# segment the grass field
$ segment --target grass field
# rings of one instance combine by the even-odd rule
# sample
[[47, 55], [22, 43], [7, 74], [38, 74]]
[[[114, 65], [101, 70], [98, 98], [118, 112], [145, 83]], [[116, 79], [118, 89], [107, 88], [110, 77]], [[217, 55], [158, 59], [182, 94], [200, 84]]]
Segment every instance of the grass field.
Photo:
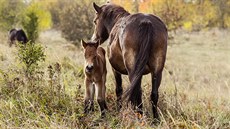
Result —
[[[84, 61], [81, 47], [76, 47], [62, 38], [59, 32], [51, 30], [41, 33], [39, 41], [45, 49], [46, 58], [45, 62], [40, 62], [40, 68], [36, 74], [36, 79], [33, 81], [26, 79], [23, 73], [23, 65], [17, 60], [17, 47], [9, 48], [7, 42], [7, 34], [0, 32], [0, 128], [131, 128], [192, 128], [196, 129], [201, 128], [213, 128], [226, 129], [230, 128], [230, 35], [230, 30], [223, 30], [213, 29], [199, 32], [187, 32], [179, 30], [169, 42], [166, 64], [160, 89], [159, 110], [161, 118], [161, 122], [156, 124], [152, 123], [152, 118], [151, 105], [149, 101], [151, 84], [150, 75], [144, 76], [142, 83], [143, 93], [144, 115], [138, 119], [136, 114], [128, 108], [124, 108], [120, 113], [116, 112], [116, 101], [114, 80], [109, 63], [107, 65], [108, 72], [107, 77], [107, 99], [109, 110], [105, 119], [99, 119], [100, 113], [96, 103], [96, 111], [86, 116], [83, 115], [84, 84], [83, 82], [84, 78], [83, 71]], [[123, 83], [124, 89], [129, 83], [128, 78], [123, 75]], [[106, 48], [106, 44], [102, 45]]]

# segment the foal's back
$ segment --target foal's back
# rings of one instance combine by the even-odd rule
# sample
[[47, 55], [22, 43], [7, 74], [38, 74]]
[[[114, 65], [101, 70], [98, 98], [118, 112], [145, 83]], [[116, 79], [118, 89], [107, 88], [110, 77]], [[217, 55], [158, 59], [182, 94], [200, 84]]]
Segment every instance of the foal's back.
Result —
[[104, 64], [106, 59], [104, 58], [106, 58], [105, 55], [106, 52], [105, 52], [104, 48], [100, 47], [98, 47], [97, 50], [97, 52]]

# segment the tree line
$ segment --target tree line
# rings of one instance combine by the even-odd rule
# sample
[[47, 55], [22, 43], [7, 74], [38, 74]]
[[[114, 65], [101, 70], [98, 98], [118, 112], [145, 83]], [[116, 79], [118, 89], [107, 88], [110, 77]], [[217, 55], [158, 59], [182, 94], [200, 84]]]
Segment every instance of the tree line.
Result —
[[[36, 15], [33, 17], [37, 18], [38, 26], [37, 32], [44, 31], [42, 30], [53, 28], [61, 31], [63, 37], [70, 41], [74, 43], [78, 43], [82, 38], [89, 39], [91, 38], [94, 29], [93, 20], [95, 13], [92, 7], [92, 2], [98, 3], [99, 5], [104, 3], [108, 0], [85, 0], [81, 1], [77, 0], [70, 0], [66, 1], [60, 0], [33, 0], [29, 1], [23, 0], [0, 0], [0, 31], [8, 31], [12, 28], [18, 27], [21, 28], [26, 28], [25, 23], [32, 19], [28, 18], [29, 13]], [[127, 10], [132, 13], [142, 12], [147, 13], [152, 13], [160, 17], [166, 24], [169, 30], [173, 31], [179, 28], [183, 28], [190, 31], [198, 31], [207, 28], [217, 27], [223, 29], [230, 27], [230, 0], [110, 0], [110, 2], [121, 5]], [[27, 30], [29, 31], [30, 26]]]

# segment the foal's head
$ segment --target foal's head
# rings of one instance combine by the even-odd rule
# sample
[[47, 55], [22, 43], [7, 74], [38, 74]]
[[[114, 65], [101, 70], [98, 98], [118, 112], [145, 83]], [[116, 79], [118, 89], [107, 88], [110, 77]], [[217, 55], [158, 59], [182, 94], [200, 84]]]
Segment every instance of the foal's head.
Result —
[[81, 40], [81, 43], [84, 49], [85, 65], [85, 72], [90, 73], [94, 70], [94, 68], [97, 63], [97, 49], [99, 45], [99, 41], [95, 42], [91, 41], [90, 42], [86, 42], [83, 40]]

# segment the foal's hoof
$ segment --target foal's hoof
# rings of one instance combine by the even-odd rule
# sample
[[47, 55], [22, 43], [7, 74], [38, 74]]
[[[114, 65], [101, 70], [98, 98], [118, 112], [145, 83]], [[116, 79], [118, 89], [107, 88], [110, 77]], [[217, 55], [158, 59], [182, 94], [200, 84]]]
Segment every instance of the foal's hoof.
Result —
[[107, 116], [105, 115], [101, 115], [100, 118], [103, 119]]
[[117, 105], [116, 110], [118, 111], [116, 112], [120, 112], [122, 107], [121, 105]]
[[106, 110], [105, 110], [101, 112], [101, 118], [105, 118], [106, 116]]
[[122, 102], [121, 104], [120, 100], [117, 100], [117, 104], [116, 107], [118, 112], [120, 112], [120, 111], [122, 107]]
[[84, 111], [83, 115], [84, 113], [84, 116], [86, 116], [90, 113]]
[[160, 124], [161, 121], [159, 117], [157, 118], [153, 118], [152, 124], [156, 125]]

